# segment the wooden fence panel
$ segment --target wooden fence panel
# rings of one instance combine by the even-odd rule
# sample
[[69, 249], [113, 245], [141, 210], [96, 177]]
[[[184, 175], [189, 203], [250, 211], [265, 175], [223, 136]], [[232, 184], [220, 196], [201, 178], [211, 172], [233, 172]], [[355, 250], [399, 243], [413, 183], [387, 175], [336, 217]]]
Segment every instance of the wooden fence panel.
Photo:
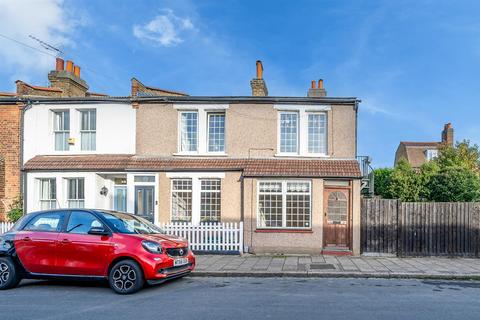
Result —
[[479, 257], [480, 247], [480, 203], [453, 202], [449, 203], [419, 202], [401, 202], [397, 200], [379, 199], [362, 199], [361, 220], [361, 247], [363, 253], [394, 254], [401, 256], [466, 256]]

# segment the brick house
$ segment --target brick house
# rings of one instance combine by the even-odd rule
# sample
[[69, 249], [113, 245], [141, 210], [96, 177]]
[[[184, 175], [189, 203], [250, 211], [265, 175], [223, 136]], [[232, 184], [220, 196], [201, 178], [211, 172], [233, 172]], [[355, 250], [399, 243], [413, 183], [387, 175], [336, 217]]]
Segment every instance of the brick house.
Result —
[[75, 65], [72, 61], [67, 61], [65, 65], [65, 61], [57, 57], [56, 64], [56, 68], [47, 75], [50, 82], [50, 87], [45, 87], [32, 85], [20, 80], [16, 81], [16, 93], [0, 92], [0, 205], [0, 221], [5, 220], [5, 214], [9, 209], [13, 201], [19, 197], [22, 184], [20, 163], [22, 155], [21, 150], [21, 129], [22, 113], [27, 99], [38, 97], [50, 97], [54, 98], [63, 97], [83, 97], [104, 96], [104, 95], [87, 92], [88, 86], [84, 80], [80, 78], [80, 67]]
[[[190, 96], [183, 93], [146, 86], [132, 78], [132, 96], [128, 98], [114, 97], [45, 98], [37, 99], [33, 107], [25, 112], [25, 141], [26, 203], [27, 211], [56, 207], [93, 207], [131, 212], [157, 223], [179, 221], [201, 224], [207, 222], [243, 222], [245, 248], [250, 252], [304, 252], [317, 253], [329, 251], [360, 254], [360, 199], [362, 174], [357, 159], [357, 115], [359, 99], [355, 98], [328, 97], [321, 81], [313, 82], [306, 97], [269, 97], [261, 62], [257, 62], [257, 75], [251, 82], [252, 96], [236, 96], [218, 97]], [[43, 127], [35, 127], [33, 123], [42, 123]]]
[[454, 146], [454, 130], [450, 122], [445, 124], [441, 134], [441, 141], [423, 142], [401, 141], [396, 151], [395, 158], [395, 167], [401, 159], [407, 160], [414, 169], [419, 169], [421, 165], [434, 158], [438, 156], [439, 149], [443, 145]]

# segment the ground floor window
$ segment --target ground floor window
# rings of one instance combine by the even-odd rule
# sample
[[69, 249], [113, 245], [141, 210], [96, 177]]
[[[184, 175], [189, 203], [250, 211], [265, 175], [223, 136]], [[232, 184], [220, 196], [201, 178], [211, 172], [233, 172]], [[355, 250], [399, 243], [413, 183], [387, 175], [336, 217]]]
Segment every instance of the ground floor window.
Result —
[[172, 183], [171, 195], [172, 197], [172, 221], [195, 222], [220, 222], [221, 218], [221, 179], [213, 178], [173, 178]]
[[56, 209], [56, 178], [38, 178], [39, 194], [39, 204], [40, 210]]
[[85, 199], [84, 192], [84, 178], [67, 178], [67, 208], [84, 208]]
[[258, 227], [263, 228], [311, 228], [311, 186], [310, 181], [290, 181], [260, 181], [258, 184]]

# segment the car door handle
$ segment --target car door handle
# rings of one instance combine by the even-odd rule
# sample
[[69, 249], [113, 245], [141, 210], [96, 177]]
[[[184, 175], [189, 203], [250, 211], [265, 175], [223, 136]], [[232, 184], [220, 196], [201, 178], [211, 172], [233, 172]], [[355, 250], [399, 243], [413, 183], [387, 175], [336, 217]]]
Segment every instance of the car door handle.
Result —
[[62, 244], [67, 244], [71, 242], [71, 241], [67, 239], [64, 239], [60, 241]]
[[25, 237], [21, 240], [24, 241], [31, 241], [31, 238], [29, 237]]

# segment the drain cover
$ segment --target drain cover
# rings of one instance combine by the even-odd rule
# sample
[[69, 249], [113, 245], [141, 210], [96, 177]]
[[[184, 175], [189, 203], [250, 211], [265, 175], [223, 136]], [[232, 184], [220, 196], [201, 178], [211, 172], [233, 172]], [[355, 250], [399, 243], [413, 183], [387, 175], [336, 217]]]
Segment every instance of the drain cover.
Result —
[[335, 268], [333, 264], [326, 264], [322, 263], [324, 264], [310, 264], [310, 269], [325, 270], [331, 269], [334, 270]]

